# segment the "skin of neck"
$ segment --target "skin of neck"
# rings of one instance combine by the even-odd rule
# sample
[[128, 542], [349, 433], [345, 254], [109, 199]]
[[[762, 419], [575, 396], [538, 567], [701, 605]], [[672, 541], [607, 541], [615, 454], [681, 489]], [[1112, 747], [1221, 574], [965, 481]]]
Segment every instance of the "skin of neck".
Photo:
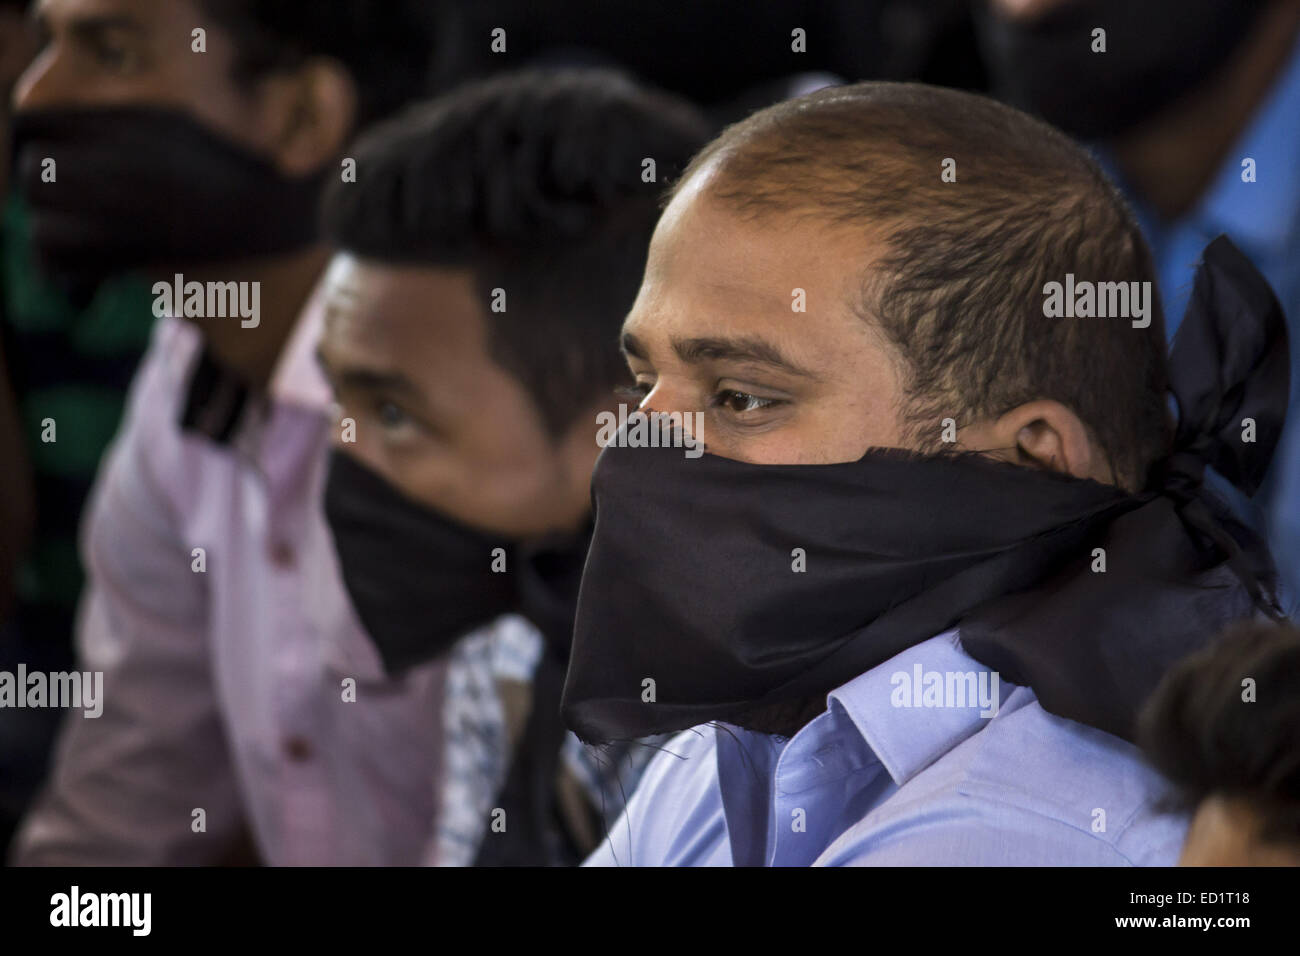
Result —
[[1125, 176], [1165, 221], [1176, 219], [1191, 209], [1214, 178], [1232, 148], [1286, 64], [1300, 32], [1300, 5], [1291, 0], [1278, 0], [1260, 15], [1256, 24], [1224, 66], [1198, 88], [1132, 132], [1110, 143]]
[[235, 264], [182, 270], [187, 281], [227, 281], [235, 277], [241, 281], [260, 282], [260, 314], [257, 326], [245, 328], [236, 317], [191, 320], [201, 331], [209, 348], [219, 363], [257, 390], [265, 389], [302, 309], [329, 259], [329, 250], [320, 244], [287, 255]]

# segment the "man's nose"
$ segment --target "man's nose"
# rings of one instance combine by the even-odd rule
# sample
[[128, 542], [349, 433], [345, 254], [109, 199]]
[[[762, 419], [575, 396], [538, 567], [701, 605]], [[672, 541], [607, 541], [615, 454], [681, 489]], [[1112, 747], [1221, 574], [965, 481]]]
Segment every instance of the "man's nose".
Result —
[[696, 414], [703, 411], [701, 403], [694, 390], [660, 379], [655, 386], [645, 397], [639, 407], [646, 415], [675, 413], [686, 433], [693, 437], [701, 437], [695, 435]]

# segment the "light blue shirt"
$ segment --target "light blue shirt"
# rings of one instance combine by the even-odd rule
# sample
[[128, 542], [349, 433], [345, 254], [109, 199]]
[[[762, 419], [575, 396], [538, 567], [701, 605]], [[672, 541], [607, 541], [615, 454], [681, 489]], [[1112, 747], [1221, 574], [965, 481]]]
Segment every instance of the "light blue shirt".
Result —
[[1162, 813], [1156, 805], [1165, 792], [1163, 779], [1145, 766], [1136, 748], [1111, 735], [1045, 712], [1031, 690], [1004, 682], [962, 651], [954, 630], [913, 647], [829, 693], [828, 709], [788, 740], [723, 724], [698, 726], [675, 737], [649, 765], [624, 814], [585, 865], [774, 865], [1173, 865], [1187, 828], [1186, 816]]
[[[1176, 222], [1164, 223], [1124, 181], [1112, 158], [1100, 150], [1098, 156], [1128, 195], [1155, 257], [1170, 337], [1181, 322], [1192, 289], [1195, 266], [1205, 246], [1220, 234], [1227, 234], [1270, 282], [1286, 314], [1290, 336], [1292, 389], [1288, 420], [1265, 485], [1257, 499], [1263, 513], [1258, 523], [1267, 533], [1280, 572], [1293, 597], [1300, 595], [1300, 40], [1291, 57], [1196, 206]], [[1254, 160], [1254, 182], [1243, 181], [1244, 160]]]

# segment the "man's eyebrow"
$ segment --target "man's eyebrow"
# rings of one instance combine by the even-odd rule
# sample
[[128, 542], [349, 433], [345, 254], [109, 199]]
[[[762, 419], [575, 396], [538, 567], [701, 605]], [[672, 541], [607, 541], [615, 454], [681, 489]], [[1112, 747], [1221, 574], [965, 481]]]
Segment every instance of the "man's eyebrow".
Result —
[[387, 371], [361, 367], [345, 367], [337, 370], [328, 360], [321, 349], [317, 348], [315, 355], [317, 362], [335, 384], [370, 391], [383, 391], [403, 394], [412, 398], [421, 398], [421, 392], [405, 374], [395, 371]]
[[73, 18], [66, 28], [70, 34], [80, 39], [93, 39], [110, 30], [123, 30], [143, 35], [145, 31], [144, 25], [133, 16], [124, 14], [90, 14]]
[[729, 338], [719, 337], [673, 339], [673, 348], [680, 359], [687, 363], [724, 360], [755, 362], [795, 375], [817, 380], [819, 376], [792, 360], [771, 343], [764, 340], [750, 337]]

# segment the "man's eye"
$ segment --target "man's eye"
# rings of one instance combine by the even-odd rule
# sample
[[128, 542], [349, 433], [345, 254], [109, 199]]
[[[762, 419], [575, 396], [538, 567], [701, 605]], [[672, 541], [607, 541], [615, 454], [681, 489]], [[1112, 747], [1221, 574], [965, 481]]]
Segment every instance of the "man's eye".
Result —
[[112, 71], [122, 73], [130, 72], [139, 66], [141, 59], [137, 51], [126, 45], [110, 42], [100, 42], [95, 49], [95, 56], [101, 66]]
[[714, 397], [713, 404], [717, 407], [721, 407], [738, 414], [756, 411], [778, 404], [777, 400], [761, 398], [748, 393], [734, 390], [721, 390]]
[[393, 429], [404, 426], [410, 422], [410, 417], [401, 407], [391, 402], [380, 402], [376, 408], [376, 416], [384, 428]]

